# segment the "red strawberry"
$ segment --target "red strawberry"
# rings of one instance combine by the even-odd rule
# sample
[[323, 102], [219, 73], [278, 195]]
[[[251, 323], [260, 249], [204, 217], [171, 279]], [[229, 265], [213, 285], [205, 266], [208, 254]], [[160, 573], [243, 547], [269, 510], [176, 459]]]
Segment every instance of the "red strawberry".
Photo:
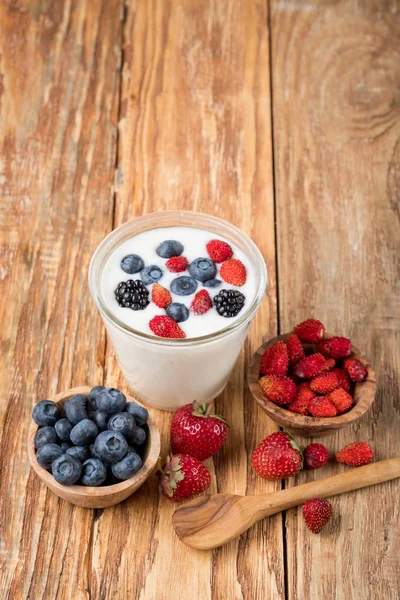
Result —
[[290, 448], [292, 439], [290, 435], [285, 432], [279, 431], [268, 435], [261, 443], [264, 449], [269, 448], [275, 447], [286, 448]]
[[296, 392], [296, 386], [292, 380], [285, 376], [269, 375], [260, 378], [259, 383], [262, 391], [268, 400], [280, 405], [285, 405], [290, 403], [294, 399]]
[[291, 334], [286, 341], [290, 364], [293, 365], [295, 364], [305, 356], [304, 350], [299, 337], [295, 334]]
[[183, 256], [176, 256], [170, 258], [166, 261], [166, 265], [167, 269], [171, 272], [176, 273], [182, 272], [186, 270], [189, 264], [187, 258]]
[[200, 405], [196, 402], [180, 407], [173, 415], [170, 428], [170, 439], [171, 449], [174, 454], [179, 453], [188, 454], [202, 461], [213, 455], [222, 447], [225, 442], [227, 434], [227, 426], [223, 418], [215, 415], [210, 415], [211, 404], [207, 405], [204, 404]]
[[220, 269], [220, 275], [224, 281], [232, 285], [238, 286], [242, 286], [246, 281], [247, 274], [246, 269], [244, 265], [240, 260], [236, 259], [229, 259], [223, 263]]
[[320, 418], [332, 417], [336, 416], [337, 412], [335, 406], [331, 401], [328, 396], [316, 396], [309, 402], [308, 409], [310, 414], [315, 417]]
[[351, 381], [359, 383], [363, 382], [366, 378], [368, 374], [367, 371], [360, 361], [354, 358], [349, 358], [344, 360], [344, 368], [350, 377]]
[[304, 464], [307, 469], [316, 469], [321, 467], [327, 462], [328, 458], [328, 452], [326, 448], [322, 444], [318, 443], [312, 443], [305, 448], [303, 453], [304, 457]]
[[317, 394], [324, 395], [328, 394], [334, 390], [339, 386], [339, 382], [337, 376], [333, 373], [329, 372], [327, 373], [323, 373], [317, 376], [311, 380], [310, 385], [311, 390]]
[[160, 492], [168, 499], [178, 500], [178, 501], [187, 499], [206, 490], [210, 486], [211, 478], [209, 471], [197, 458], [184, 454], [177, 454], [171, 457], [167, 457], [166, 462], [159, 472]]
[[325, 358], [319, 353], [315, 353], [305, 357], [296, 364], [294, 368], [294, 373], [299, 377], [306, 379], [310, 379], [314, 377], [319, 374], [324, 366], [325, 362]]
[[195, 296], [189, 309], [196, 315], [201, 315], [205, 314], [208, 310], [212, 308], [212, 302], [211, 298], [209, 294], [206, 289], [201, 289]]
[[351, 351], [351, 341], [344, 337], [340, 337], [336, 336], [330, 338], [321, 340], [317, 346], [317, 351], [329, 358], [340, 359], [350, 355]]
[[221, 240], [213, 239], [206, 244], [207, 251], [211, 259], [216, 263], [222, 263], [232, 257], [233, 251], [229, 244]]
[[342, 388], [340, 386], [339, 388], [330, 393], [328, 397], [334, 405], [337, 411], [337, 414], [342, 414], [349, 410], [353, 403], [353, 399], [351, 395]]
[[321, 373], [330, 372], [334, 368], [336, 363], [335, 359], [331, 359], [331, 358], [326, 360], [324, 365], [322, 369], [321, 368]]
[[308, 405], [311, 399], [315, 397], [314, 393], [312, 391], [308, 382], [304, 382], [298, 385], [295, 400], [287, 406], [287, 410], [289, 410], [296, 413], [305, 415], [308, 414]]
[[350, 379], [349, 378], [347, 372], [343, 369], [339, 368], [335, 368], [332, 372], [337, 376], [339, 382], [339, 386], [347, 392], [349, 392], [351, 387]]
[[356, 467], [370, 463], [374, 457], [374, 451], [367, 442], [356, 442], [346, 446], [336, 454], [336, 459], [339, 463], [343, 463], [347, 465]]
[[302, 512], [308, 529], [314, 533], [319, 533], [323, 529], [330, 519], [332, 514], [332, 505], [325, 499], [316, 498], [305, 502], [302, 508]]
[[167, 338], [185, 338], [186, 334], [171, 317], [164, 315], [157, 315], [150, 320], [149, 324], [150, 328], [154, 334], [160, 337]]
[[256, 472], [261, 476], [268, 479], [282, 479], [298, 473], [302, 467], [302, 455], [294, 441], [290, 438], [290, 444], [285, 447], [282, 445], [271, 446], [269, 441], [270, 435], [262, 441], [252, 454], [252, 465]]
[[161, 308], [165, 308], [172, 302], [172, 298], [170, 292], [165, 288], [158, 283], [154, 283], [152, 290], [152, 300], [157, 306]]
[[297, 334], [302, 342], [313, 343], [318, 343], [323, 337], [325, 332], [325, 328], [323, 324], [319, 321], [314, 319], [309, 319], [299, 324], [294, 328], [293, 333]]
[[287, 347], [285, 343], [281, 341], [277, 341], [270, 347], [266, 349], [261, 359], [259, 370], [262, 375], [286, 375], [287, 369], [288, 371], [289, 360]]

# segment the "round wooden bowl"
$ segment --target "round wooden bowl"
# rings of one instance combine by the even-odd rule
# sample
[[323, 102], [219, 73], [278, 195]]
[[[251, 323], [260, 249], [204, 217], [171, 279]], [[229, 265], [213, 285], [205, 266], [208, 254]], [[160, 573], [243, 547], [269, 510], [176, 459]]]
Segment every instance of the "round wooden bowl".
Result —
[[[358, 420], [365, 414], [372, 404], [375, 398], [376, 384], [375, 373], [373, 368], [366, 358], [356, 347], [352, 346], [351, 356], [359, 360], [364, 366], [368, 372], [367, 379], [362, 383], [355, 385], [354, 394], [354, 405], [348, 412], [336, 417], [319, 418], [297, 414], [273, 403], [264, 396], [259, 385], [259, 367], [261, 358], [265, 350], [279, 340], [285, 341], [291, 333], [278, 336], [263, 343], [253, 356], [247, 375], [248, 385], [252, 395], [265, 413], [281, 426], [292, 433], [307, 437], [320, 437], [347, 426]], [[325, 337], [333, 337], [327, 333]]]
[[[160, 438], [159, 431], [150, 415], [147, 422], [148, 430], [147, 448], [143, 457], [143, 465], [136, 475], [129, 479], [113, 485], [94, 487], [75, 485], [69, 486], [58, 483], [50, 473], [39, 465], [36, 459], [34, 443], [34, 437], [39, 426], [33, 420], [29, 431], [28, 446], [28, 453], [32, 468], [40, 478], [55, 494], [73, 504], [87, 508], [106, 508], [117, 504], [131, 495], [144, 483], [156, 466], [160, 451]], [[62, 407], [65, 401], [77, 394], [89, 395], [91, 388], [83, 386], [72, 388], [53, 397], [53, 401]], [[141, 404], [137, 400], [127, 396], [127, 400]]]

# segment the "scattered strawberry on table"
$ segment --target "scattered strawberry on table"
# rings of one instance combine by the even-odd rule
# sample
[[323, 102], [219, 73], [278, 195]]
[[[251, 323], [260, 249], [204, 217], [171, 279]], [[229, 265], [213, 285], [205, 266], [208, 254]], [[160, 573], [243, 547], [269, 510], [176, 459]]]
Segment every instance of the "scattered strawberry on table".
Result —
[[181, 501], [189, 498], [206, 490], [211, 485], [211, 476], [207, 468], [195, 457], [184, 454], [177, 454], [170, 457], [168, 456], [164, 465], [159, 469], [158, 474], [161, 493], [168, 499]]
[[328, 452], [325, 446], [320, 443], [312, 443], [305, 448], [303, 453], [304, 459], [304, 464], [305, 468], [310, 469], [315, 469], [320, 468], [325, 465], [328, 460]]
[[302, 510], [306, 525], [311, 532], [316, 534], [322, 531], [330, 519], [332, 514], [332, 505], [325, 499], [315, 498], [308, 501], [303, 505]]
[[282, 479], [296, 474], [301, 470], [303, 463], [303, 458], [299, 448], [291, 437], [287, 433], [283, 433], [271, 434], [257, 446], [252, 455], [252, 465], [256, 472], [262, 477], [269, 479]]
[[336, 459], [339, 463], [343, 463], [347, 465], [355, 467], [365, 465], [373, 461], [374, 455], [374, 451], [367, 442], [356, 442], [346, 446], [336, 454]]

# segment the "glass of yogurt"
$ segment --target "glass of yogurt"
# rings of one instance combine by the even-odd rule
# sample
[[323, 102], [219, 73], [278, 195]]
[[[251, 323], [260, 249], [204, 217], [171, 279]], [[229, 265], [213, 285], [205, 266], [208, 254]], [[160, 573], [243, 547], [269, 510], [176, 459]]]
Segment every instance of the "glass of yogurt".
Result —
[[211, 401], [225, 388], [251, 322], [264, 296], [267, 282], [267, 271], [261, 252], [250, 238], [242, 231], [226, 221], [201, 213], [182, 211], [153, 213], [123, 224], [108, 235], [100, 244], [93, 255], [89, 269], [89, 283], [91, 294], [104, 322], [126, 381], [133, 392], [142, 401], [158, 409], [173, 410], [196, 399], [199, 403]]

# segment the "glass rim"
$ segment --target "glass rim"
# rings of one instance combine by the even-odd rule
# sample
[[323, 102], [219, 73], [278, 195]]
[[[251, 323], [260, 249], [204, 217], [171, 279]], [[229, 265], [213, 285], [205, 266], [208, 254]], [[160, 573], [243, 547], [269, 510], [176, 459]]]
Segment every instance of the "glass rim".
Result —
[[[183, 346], [200, 345], [226, 337], [241, 328], [246, 320], [251, 319], [261, 303], [265, 294], [268, 278], [266, 265], [262, 253], [250, 237], [241, 229], [222, 219], [205, 213], [183, 210], [181, 211], [165, 211], [149, 213], [125, 222], [110, 232], [99, 244], [93, 254], [89, 265], [88, 278], [90, 293], [102, 317], [125, 334], [147, 343], [166, 346]], [[205, 225], [210, 222], [232, 232], [243, 241], [251, 249], [255, 256], [259, 270], [260, 279], [256, 295], [241, 317], [225, 327], [215, 332], [206, 335], [187, 338], [162, 338], [136, 330], [118, 319], [110, 310], [103, 300], [96, 276], [101, 266], [100, 261], [110, 248], [117, 239], [128, 230], [155, 218], [167, 221], [174, 218], [190, 218], [199, 220]], [[182, 227], [196, 227], [196, 225], [183, 224]], [[165, 227], [174, 227], [166, 223]], [[157, 227], [164, 227], [160, 223]]]

